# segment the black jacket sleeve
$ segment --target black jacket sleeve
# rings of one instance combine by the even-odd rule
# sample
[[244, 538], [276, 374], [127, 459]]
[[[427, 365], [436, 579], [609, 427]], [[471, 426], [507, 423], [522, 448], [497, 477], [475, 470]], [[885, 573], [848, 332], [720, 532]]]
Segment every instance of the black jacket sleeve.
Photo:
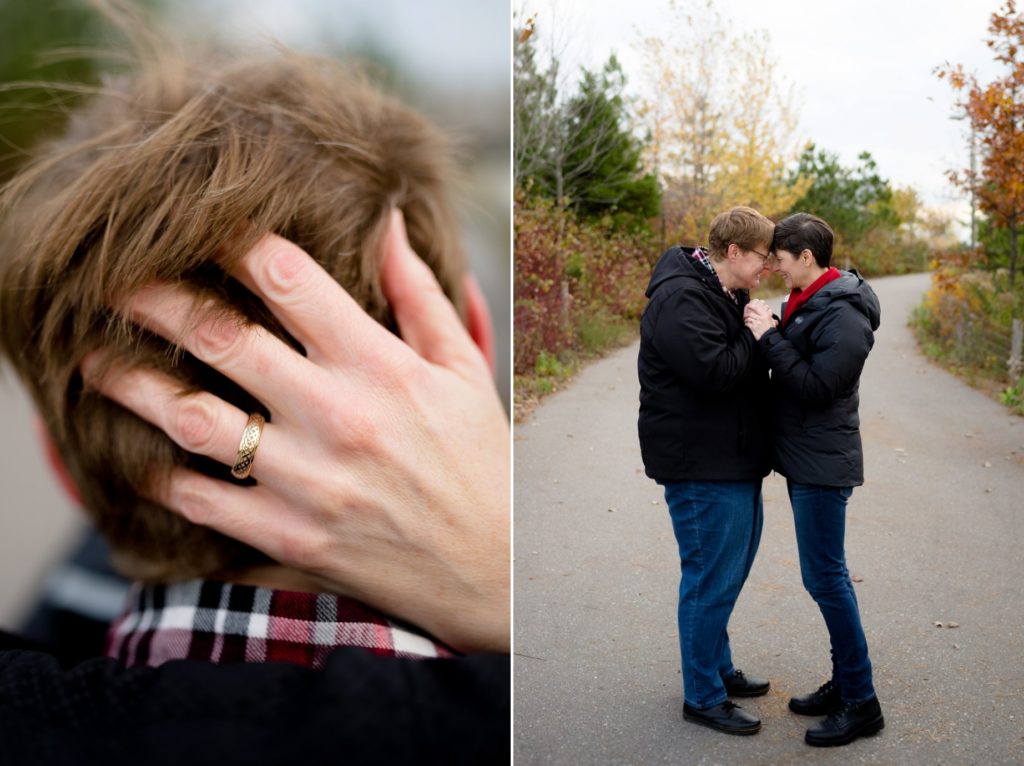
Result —
[[772, 329], [762, 334], [759, 345], [772, 370], [772, 380], [785, 391], [806, 402], [821, 403], [832, 401], [851, 389], [859, 378], [874, 340], [868, 318], [851, 306], [839, 302], [829, 308], [826, 314], [812, 331], [812, 350], [809, 359], [801, 355], [800, 351], [777, 330]]
[[658, 352], [678, 377], [691, 388], [707, 392], [728, 391], [740, 384], [747, 376], [755, 356], [755, 343], [752, 335], [744, 327], [730, 343], [728, 329], [721, 315], [711, 303], [716, 298], [703, 291], [677, 290], [666, 298], [656, 320], [652, 341]]
[[452, 659], [420, 660], [378, 657], [360, 649], [341, 649], [331, 655], [324, 670], [313, 670], [280, 663], [215, 665], [194, 661], [173, 661], [156, 668], [123, 668], [110, 658], [93, 659], [65, 669], [53, 655], [21, 648], [8, 635], [0, 645], [0, 702], [0, 760], [5, 764], [188, 764], [211, 763], [310, 764], [508, 763], [510, 759], [510, 658], [480, 655]]

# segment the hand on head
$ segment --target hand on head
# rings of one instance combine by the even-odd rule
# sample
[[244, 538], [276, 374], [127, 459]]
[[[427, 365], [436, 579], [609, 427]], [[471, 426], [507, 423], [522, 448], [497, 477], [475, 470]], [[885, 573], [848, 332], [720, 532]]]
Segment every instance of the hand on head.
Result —
[[[251, 468], [256, 486], [240, 486], [179, 468], [165, 486], [152, 488], [157, 501], [189, 519], [247, 543], [281, 563], [314, 576], [325, 588], [361, 599], [375, 608], [417, 624], [458, 650], [508, 651], [510, 642], [509, 560], [510, 428], [492, 380], [493, 335], [480, 290], [468, 282], [468, 333], [433, 275], [409, 246], [401, 213], [394, 212], [387, 242], [381, 283], [405, 342], [371, 319], [334, 279], [296, 245], [269, 234], [244, 259], [235, 277], [261, 300], [308, 352], [305, 357], [260, 328], [219, 319], [190, 323], [191, 296], [172, 285], [155, 285], [130, 298], [127, 309], [133, 320], [166, 338], [183, 341], [184, 348], [252, 393], [271, 411]], [[158, 373], [137, 369], [118, 374], [116, 366], [98, 380], [90, 378], [102, 351], [83, 359], [83, 373], [101, 392], [160, 428], [184, 449], [232, 465], [249, 414], [208, 393], [179, 395], [180, 385]]]

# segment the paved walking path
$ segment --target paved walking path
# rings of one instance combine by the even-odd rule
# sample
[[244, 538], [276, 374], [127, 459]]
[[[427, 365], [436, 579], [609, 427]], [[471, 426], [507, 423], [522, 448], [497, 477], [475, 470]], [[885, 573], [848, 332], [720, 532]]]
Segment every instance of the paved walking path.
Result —
[[681, 721], [681, 681], [674, 614], [679, 561], [660, 487], [644, 476], [636, 434], [638, 398], [635, 344], [587, 368], [569, 388], [549, 398], [515, 432], [515, 758], [517, 764], [1024, 764], [1024, 420], [930, 363], [918, 353], [905, 321], [929, 283], [927, 274], [874, 280], [883, 307], [882, 326], [862, 379], [861, 410], [867, 484], [854, 493], [848, 513], [847, 552], [860, 603], [887, 727], [880, 735], [834, 750], [811, 749], [801, 740], [808, 721], [786, 711], [788, 696], [816, 688], [828, 675], [828, 638], [819, 612], [801, 586], [792, 523], [784, 482], [773, 476], [765, 484], [765, 528], [758, 557], [729, 627], [737, 667], [772, 678], [770, 695], [743, 703], [764, 720], [763, 731], [754, 737], [731, 737]]

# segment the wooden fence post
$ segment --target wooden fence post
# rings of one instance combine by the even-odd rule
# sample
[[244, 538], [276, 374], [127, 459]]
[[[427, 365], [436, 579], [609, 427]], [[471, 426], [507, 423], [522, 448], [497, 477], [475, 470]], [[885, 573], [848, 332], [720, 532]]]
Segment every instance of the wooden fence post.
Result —
[[967, 312], [966, 305], [962, 303], [960, 306], [959, 317], [955, 329], [956, 354], [960, 354], [962, 349], [966, 345], [967, 329]]

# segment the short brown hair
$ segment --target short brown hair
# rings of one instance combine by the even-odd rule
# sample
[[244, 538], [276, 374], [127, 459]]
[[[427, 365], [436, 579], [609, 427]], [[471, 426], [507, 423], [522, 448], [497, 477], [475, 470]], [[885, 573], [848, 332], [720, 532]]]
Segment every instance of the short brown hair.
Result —
[[753, 208], [742, 206], [737, 206], [715, 216], [709, 229], [709, 254], [712, 259], [719, 260], [725, 257], [729, 244], [735, 243], [744, 250], [754, 250], [760, 245], [771, 247], [774, 228], [773, 222]]
[[216, 298], [244, 320], [261, 324], [302, 351], [259, 300], [226, 274], [265, 232], [274, 232], [302, 247], [351, 293], [373, 318], [394, 328], [379, 282], [381, 247], [392, 207], [402, 209], [412, 247], [424, 258], [460, 311], [464, 264], [447, 187], [452, 175], [448, 143], [422, 117], [379, 92], [356, 67], [281, 50], [272, 54], [198, 61], [156, 53], [121, 84], [106, 88], [74, 114], [65, 137], [49, 146], [4, 189], [0, 204], [0, 345], [27, 386], [78, 488], [86, 510], [112, 545], [118, 567], [131, 577], [164, 581], [235, 570], [268, 561], [254, 549], [188, 521], [143, 497], [148, 487], [178, 465], [230, 480], [227, 467], [185, 452], [157, 429], [83, 385], [77, 364], [89, 349], [111, 348], [128, 364], [155, 368], [180, 380], [186, 390], [208, 390], [247, 412], [265, 409], [246, 392], [187, 353], [129, 323], [110, 309], [115, 297], [130, 294], [155, 279], [188, 286], [203, 299]]

